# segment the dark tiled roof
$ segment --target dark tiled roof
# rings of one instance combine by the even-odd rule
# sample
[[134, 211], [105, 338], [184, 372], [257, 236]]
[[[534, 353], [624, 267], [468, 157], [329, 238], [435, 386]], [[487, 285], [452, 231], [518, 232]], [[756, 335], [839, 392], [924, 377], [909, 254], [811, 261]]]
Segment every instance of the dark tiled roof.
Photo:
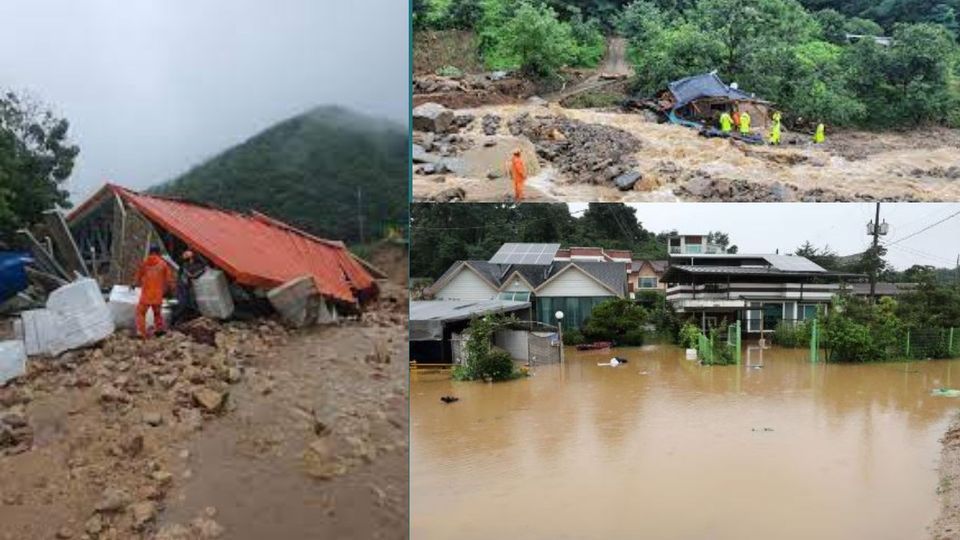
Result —
[[[460, 266], [465, 263], [478, 272], [483, 277], [499, 288], [517, 271], [533, 288], [537, 288], [569, 265], [573, 264], [619, 294], [625, 294], [627, 278], [625, 263], [584, 261], [558, 261], [548, 266], [536, 265], [499, 265], [480, 260], [470, 260], [455, 262], [435, 283], [439, 284], [449, 279]], [[431, 289], [435, 292], [436, 284]]]

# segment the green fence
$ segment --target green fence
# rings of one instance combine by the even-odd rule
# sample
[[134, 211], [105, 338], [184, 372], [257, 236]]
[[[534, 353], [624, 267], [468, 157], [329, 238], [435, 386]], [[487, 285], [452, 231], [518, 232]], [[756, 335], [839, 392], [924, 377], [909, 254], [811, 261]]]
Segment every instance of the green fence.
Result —
[[903, 340], [903, 354], [905, 359], [952, 358], [960, 356], [960, 335], [956, 335], [955, 328], [912, 328], [906, 330]]
[[698, 342], [697, 346], [698, 356], [702, 363], [710, 365], [717, 364], [741, 364], [741, 325], [739, 321], [727, 327], [725, 336], [716, 329], [712, 330], [710, 337], [698, 332]]
[[[960, 357], [960, 333], [954, 328], [907, 328], [898, 339], [897, 350], [889, 355], [889, 360], [915, 360], [956, 358]], [[809, 344], [809, 356], [811, 362], [826, 361], [825, 355], [821, 354], [821, 332], [819, 321], [814, 319], [812, 323]]]
[[815, 363], [819, 361], [820, 341], [820, 335], [819, 322], [817, 319], [813, 319], [810, 323], [810, 338], [809, 349], [810, 361]]

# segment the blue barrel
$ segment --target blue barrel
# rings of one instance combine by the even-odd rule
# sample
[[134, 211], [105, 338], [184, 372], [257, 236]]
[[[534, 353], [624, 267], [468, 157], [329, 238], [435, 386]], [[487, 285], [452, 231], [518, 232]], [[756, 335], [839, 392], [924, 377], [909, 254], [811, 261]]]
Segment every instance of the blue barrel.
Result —
[[25, 269], [26, 264], [32, 262], [32, 259], [28, 253], [20, 252], [16, 252], [0, 251], [0, 302], [5, 301], [27, 288], [28, 284], [27, 275]]

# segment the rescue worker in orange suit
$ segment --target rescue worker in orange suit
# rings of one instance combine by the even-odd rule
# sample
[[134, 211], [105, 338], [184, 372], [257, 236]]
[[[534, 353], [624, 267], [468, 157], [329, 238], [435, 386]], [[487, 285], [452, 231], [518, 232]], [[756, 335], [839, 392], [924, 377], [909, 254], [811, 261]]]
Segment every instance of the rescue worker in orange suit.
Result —
[[521, 151], [520, 149], [515, 149], [509, 166], [510, 175], [513, 181], [515, 200], [517, 202], [521, 202], [523, 198], [523, 193], [524, 183], [527, 177], [526, 168], [522, 158]]
[[149, 254], [141, 263], [136, 273], [135, 282], [141, 289], [138, 305], [136, 311], [136, 323], [138, 334], [144, 338], [148, 337], [146, 325], [146, 313], [152, 310], [154, 323], [154, 332], [159, 334], [165, 331], [162, 313], [162, 305], [164, 296], [167, 290], [173, 282], [173, 275], [169, 266], [162, 257], [160, 248], [156, 246], [150, 246]]

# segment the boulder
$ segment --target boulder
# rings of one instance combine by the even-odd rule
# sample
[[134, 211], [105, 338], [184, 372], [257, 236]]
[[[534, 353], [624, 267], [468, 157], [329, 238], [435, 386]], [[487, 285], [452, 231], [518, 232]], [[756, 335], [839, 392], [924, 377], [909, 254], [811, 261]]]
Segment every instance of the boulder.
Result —
[[641, 173], [634, 171], [629, 171], [614, 178], [614, 183], [619, 190], [624, 191], [632, 190], [634, 186], [642, 177]]
[[450, 127], [454, 120], [454, 113], [450, 110], [442, 105], [430, 102], [426, 103], [414, 108], [412, 112], [414, 130], [441, 133], [446, 132]]

